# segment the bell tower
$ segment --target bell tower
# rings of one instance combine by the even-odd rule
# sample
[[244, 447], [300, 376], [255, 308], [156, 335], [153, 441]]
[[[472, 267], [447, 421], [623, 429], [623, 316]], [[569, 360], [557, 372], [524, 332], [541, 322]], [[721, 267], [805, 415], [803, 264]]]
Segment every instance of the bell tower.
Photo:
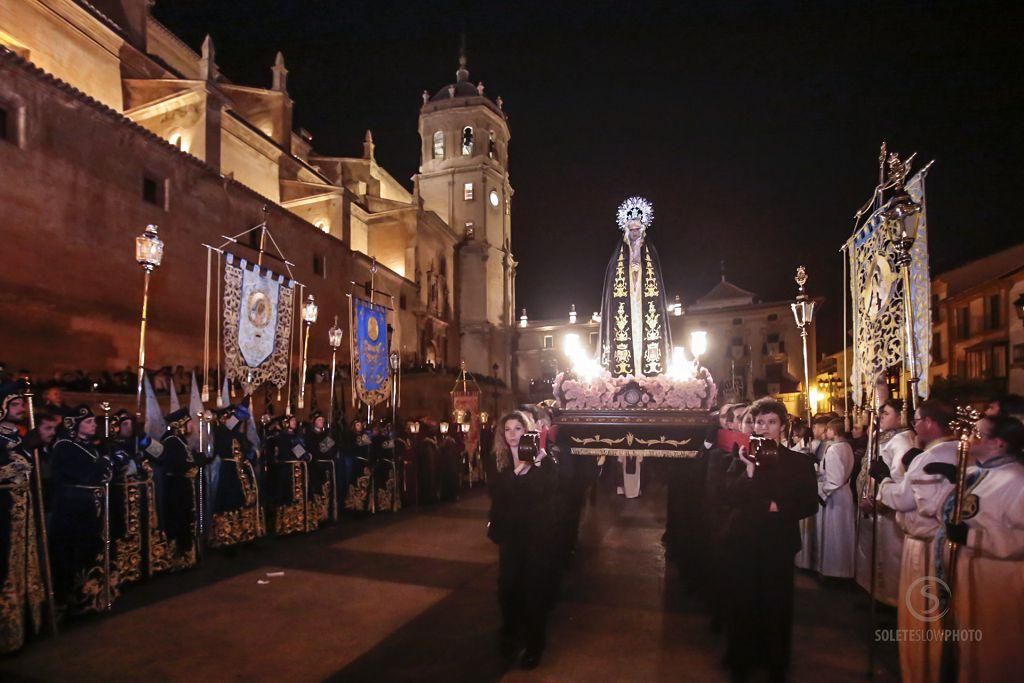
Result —
[[490, 376], [497, 364], [498, 377], [509, 383], [513, 328], [515, 262], [510, 251], [510, 209], [513, 192], [508, 171], [508, 150], [510, 133], [501, 98], [491, 99], [486, 93], [484, 83], [471, 83], [465, 55], [460, 57], [455, 82], [443, 87], [433, 95], [424, 90], [418, 125], [421, 141], [421, 162], [414, 180], [415, 190], [425, 209], [437, 213], [461, 239], [457, 248], [455, 278], [456, 309], [461, 341], [461, 356], [470, 371]]

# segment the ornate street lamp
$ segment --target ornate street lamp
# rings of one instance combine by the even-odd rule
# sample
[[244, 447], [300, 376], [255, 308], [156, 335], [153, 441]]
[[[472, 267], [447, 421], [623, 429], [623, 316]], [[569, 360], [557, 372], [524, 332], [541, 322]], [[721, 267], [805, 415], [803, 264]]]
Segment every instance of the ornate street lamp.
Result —
[[145, 359], [145, 336], [147, 317], [149, 283], [151, 272], [160, 266], [163, 258], [164, 244], [158, 235], [158, 229], [157, 225], [149, 224], [143, 233], [135, 238], [135, 258], [144, 271], [143, 295], [141, 312], [138, 366], [136, 416], [141, 419], [142, 409], [142, 399]]
[[299, 379], [299, 385], [298, 408], [301, 410], [304, 406], [304, 394], [306, 381], [308, 354], [308, 345], [311, 325], [316, 322], [318, 315], [318, 306], [315, 302], [314, 295], [310, 293], [303, 307], [303, 319], [305, 326], [305, 332], [303, 346], [301, 373]]
[[806, 268], [802, 265], [797, 268], [794, 280], [798, 285], [798, 293], [795, 302], [791, 303], [791, 307], [797, 327], [800, 331], [802, 344], [804, 379], [804, 386], [807, 424], [810, 424], [811, 412], [811, 389], [809, 381], [809, 361], [808, 356], [807, 329], [813, 321], [814, 307], [815, 303], [806, 293], [805, 286], [808, 279]]
[[336, 357], [337, 351], [341, 344], [343, 337], [343, 331], [338, 324], [338, 316], [335, 316], [333, 326], [328, 331], [329, 344], [332, 349], [331, 378], [330, 399], [330, 409], [328, 423], [328, 427], [333, 426], [334, 420], [334, 415], [336, 379]]

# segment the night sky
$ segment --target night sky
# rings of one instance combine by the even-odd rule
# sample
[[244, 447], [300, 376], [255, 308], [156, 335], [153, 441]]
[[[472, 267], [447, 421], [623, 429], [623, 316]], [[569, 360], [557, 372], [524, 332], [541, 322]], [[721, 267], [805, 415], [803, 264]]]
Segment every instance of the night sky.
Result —
[[838, 350], [841, 337], [841, 245], [851, 230], [853, 212], [869, 197], [876, 180], [878, 145], [886, 139], [891, 150], [936, 160], [927, 184], [933, 274], [1022, 240], [1017, 208], [1024, 190], [1022, 170], [1024, 94], [1021, 3], [956, 2], [646, 3], [336, 2], [256, 0], [157, 1], [155, 16], [197, 51], [206, 32], [212, 34], [223, 74], [236, 83], [268, 87], [275, 51], [284, 52], [297, 127], [309, 129], [320, 154], [358, 156], [364, 130], [373, 129], [378, 161], [409, 188], [419, 160], [417, 122], [421, 94], [453, 82], [463, 32], [472, 82], [484, 81], [489, 96], [503, 96], [511, 130], [513, 249], [519, 262], [517, 297], [532, 318], [562, 317], [572, 301], [583, 315], [597, 307], [604, 268], [618, 235], [613, 216], [622, 198], [639, 193], [654, 201], [656, 218], [650, 237], [660, 251], [667, 288], [690, 302], [715, 285], [723, 258], [729, 280], [770, 300], [794, 296], [793, 269], [807, 264], [810, 293], [827, 297], [818, 330], [823, 349]]

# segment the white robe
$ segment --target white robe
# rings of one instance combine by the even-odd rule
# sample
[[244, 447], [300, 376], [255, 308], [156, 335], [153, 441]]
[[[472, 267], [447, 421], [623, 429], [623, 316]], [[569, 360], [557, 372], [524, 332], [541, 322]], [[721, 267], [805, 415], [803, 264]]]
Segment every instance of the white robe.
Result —
[[966, 545], [957, 553], [957, 570], [953, 590], [957, 629], [971, 629], [980, 632], [981, 638], [963, 640], [958, 644], [959, 683], [967, 683], [1006, 680], [1024, 675], [1024, 649], [1020, 641], [1024, 628], [1024, 498], [1024, 463], [1008, 462], [990, 469], [983, 469], [978, 481], [967, 491], [963, 520], [969, 529]]
[[854, 577], [855, 519], [855, 508], [852, 491], [849, 484], [854, 465], [854, 454], [851, 446], [845, 439], [829, 443], [818, 469], [818, 497], [826, 502], [819, 509], [816, 516], [818, 561], [818, 570], [823, 576], [849, 578]]
[[[892, 511], [881, 507], [877, 522], [873, 525], [870, 515], [858, 515], [856, 574], [857, 583], [866, 591], [870, 592], [871, 580], [872, 531], [877, 524], [878, 541], [875, 551], [876, 564], [875, 571], [875, 599], [893, 607], [897, 606], [899, 593], [899, 578], [903, 541], [903, 534]], [[899, 481], [904, 477], [903, 455], [914, 446], [914, 433], [908, 429], [883, 436], [879, 449], [879, 457], [889, 466], [892, 480]], [[863, 466], [865, 471], [869, 468], [866, 455]]]
[[897, 623], [899, 629], [914, 633], [914, 640], [904, 639], [899, 641], [900, 667], [903, 683], [932, 683], [939, 679], [942, 647], [940, 633], [943, 624], [934, 610], [939, 590], [932, 579], [935, 575], [933, 543], [940, 524], [939, 518], [944, 502], [954, 487], [943, 475], [924, 473], [924, 467], [931, 462], [957, 463], [957, 443], [953, 440], [935, 441], [912, 461], [903, 478], [898, 482], [891, 478], [884, 479], [878, 486], [878, 500], [896, 512], [896, 520], [905, 534], [901, 563]]
[[[816, 516], [810, 516], [800, 520], [799, 525], [801, 540], [801, 548], [795, 557], [795, 563], [798, 568], [818, 571]], [[812, 440], [807, 449], [808, 456], [814, 459], [817, 468], [818, 447], [824, 442], [818, 440]]]
[[623, 472], [623, 490], [619, 492], [627, 498], [638, 498], [641, 492], [641, 483], [640, 479], [642, 456], [635, 458], [635, 472], [631, 475], [627, 470], [627, 458], [623, 457], [619, 457]]

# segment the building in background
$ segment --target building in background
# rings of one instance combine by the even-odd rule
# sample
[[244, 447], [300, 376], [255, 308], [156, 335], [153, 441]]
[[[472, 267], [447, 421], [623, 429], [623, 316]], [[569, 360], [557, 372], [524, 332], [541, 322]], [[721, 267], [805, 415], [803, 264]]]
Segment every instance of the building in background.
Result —
[[1008, 392], [1024, 394], [1024, 322], [1018, 315], [1024, 294], [1024, 242], [932, 277], [933, 356], [930, 373], [934, 389], [938, 395], [959, 395], [981, 400], [989, 396]]
[[[136, 363], [141, 273], [134, 259], [133, 240], [148, 223], [157, 224], [166, 246], [164, 262], [152, 279], [147, 347], [152, 364], [191, 367], [201, 362], [207, 256], [203, 243], [216, 245], [266, 218], [276, 245], [293, 264], [293, 276], [318, 298], [321, 318], [309, 337], [310, 366], [330, 361], [327, 331], [335, 315], [345, 320], [350, 282], [366, 283], [376, 262], [375, 287], [393, 295], [396, 344], [407, 366], [457, 368], [464, 358], [469, 370], [490, 377], [493, 363], [502, 365], [500, 377], [508, 381], [514, 262], [509, 246], [511, 191], [507, 170], [509, 131], [500, 102], [484, 97], [482, 84], [470, 85], [463, 60], [455, 83], [421, 104], [418, 123], [423, 138], [421, 171], [410, 191], [376, 162], [373, 135], [367, 130], [360, 154], [333, 157], [315, 149], [309, 132], [294, 129], [284, 56], [267, 65], [269, 87], [235, 83], [217, 66], [215, 46], [208, 37], [197, 54], [150, 15], [148, 0], [0, 0], [0, 193], [6, 250], [13, 255], [0, 276], [0, 315], [20, 323], [5, 336], [3, 361], [39, 376], [76, 368], [92, 372], [121, 370]], [[251, 258], [259, 243], [255, 239], [238, 245]], [[269, 246], [266, 265], [285, 271]], [[347, 341], [339, 361], [347, 363]]]

